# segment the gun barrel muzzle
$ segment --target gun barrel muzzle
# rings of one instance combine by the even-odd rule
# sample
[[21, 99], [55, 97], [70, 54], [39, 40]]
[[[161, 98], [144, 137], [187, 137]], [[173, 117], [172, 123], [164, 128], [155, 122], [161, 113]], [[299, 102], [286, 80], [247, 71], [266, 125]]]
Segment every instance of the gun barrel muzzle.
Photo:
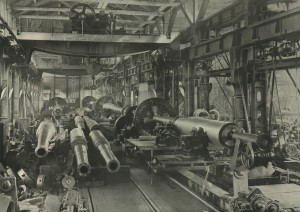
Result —
[[72, 149], [76, 159], [77, 165], [77, 171], [80, 176], [85, 176], [89, 175], [90, 171], [91, 171], [91, 167], [88, 160], [87, 145], [87, 141], [82, 130], [79, 128], [74, 128], [70, 133], [70, 140]]
[[38, 141], [37, 144], [35, 151], [36, 156], [40, 158], [43, 158], [47, 156], [49, 151], [48, 149], [49, 147], [49, 143], [54, 136], [55, 136], [56, 132], [55, 124], [51, 121], [49, 120], [46, 121], [42, 121], [39, 126], [36, 132], [36, 136]]
[[92, 130], [89, 135], [92, 141], [94, 146], [98, 149], [106, 164], [106, 166], [107, 170], [111, 173], [113, 173], [117, 172], [120, 168], [120, 163], [113, 153], [111, 149], [110, 145], [108, 141], [101, 132], [102, 131], [96, 130]]

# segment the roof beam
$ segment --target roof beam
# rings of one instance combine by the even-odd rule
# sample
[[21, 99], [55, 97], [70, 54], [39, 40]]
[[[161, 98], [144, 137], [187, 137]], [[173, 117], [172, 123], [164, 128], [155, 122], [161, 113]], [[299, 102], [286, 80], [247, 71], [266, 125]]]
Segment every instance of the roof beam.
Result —
[[190, 18], [187, 12], [181, 3], [180, 6], [179, 6], [184, 15], [186, 19], [189, 23], [191, 26], [193, 23]]
[[[44, 6], [50, 3], [49, 0], [42, 0], [34, 4], [35, 7]], [[18, 14], [21, 15], [22, 15], [26, 13], [27, 12], [29, 11], [22, 11]]]
[[[91, 3], [95, 2], [95, 3], [99, 2], [100, 4], [104, 3], [111, 4], [109, 3], [116, 4], [134, 5], [145, 6], [155, 6], [159, 7], [164, 6], [177, 6], [178, 4], [179, 3], [170, 2], [172, 3], [154, 2], [150, 1], [128, 0], [59, 0], [62, 1], [72, 1], [80, 3]], [[49, 0], [52, 1], [57, 1], [55, 0]]]
[[[171, 6], [163, 5], [165, 6], [161, 6], [157, 11], [164, 14], [164, 12], [161, 12], [164, 10], [169, 7]], [[156, 15], [152, 15], [148, 17], [148, 21], [152, 20], [156, 17], [158, 16]], [[175, 0], [171, 0], [169, 4], [174, 3], [176, 3]], [[144, 25], [141, 26], [142, 28], [143, 26]], [[151, 28], [153, 27], [152, 25]], [[177, 4], [176, 6], [178, 6]], [[143, 24], [145, 25], [147, 24]]]
[[179, 6], [175, 7], [174, 7], [171, 12], [170, 20], [169, 21], [169, 25], [168, 25], [166, 34], [167, 38], [171, 38], [171, 34], [172, 32], [173, 26], [175, 22], [176, 17], [178, 12], [181, 7]]
[[[19, 18], [22, 19], [35, 19], [54, 20], [70, 20], [70, 18], [66, 16], [52, 16], [46, 15], [42, 16], [38, 15], [20, 15]], [[133, 20], [119, 19], [118, 18], [117, 23], [126, 23], [143, 24], [151, 24], [156, 22], [154, 21], [145, 21]]]
[[108, 3], [109, 2], [99, 2], [99, 3], [97, 7], [97, 8], [104, 9], [107, 7]]
[[[110, 13], [124, 15], [132, 15], [149, 16], [153, 15], [158, 16], [162, 15], [162, 13], [157, 11], [158, 12], [148, 12], [138, 11], [120, 10], [113, 10], [105, 9], [103, 10], [107, 13]], [[18, 11], [37, 11], [52, 12], [69, 12], [70, 10], [70, 8], [51, 8], [33, 7], [14, 7], [11, 9]], [[104, 9], [95, 9], [95, 12], [99, 12]]]
[[210, 0], [203, 0], [201, 6], [196, 20], [197, 22], [201, 22], [203, 19], [207, 10]]

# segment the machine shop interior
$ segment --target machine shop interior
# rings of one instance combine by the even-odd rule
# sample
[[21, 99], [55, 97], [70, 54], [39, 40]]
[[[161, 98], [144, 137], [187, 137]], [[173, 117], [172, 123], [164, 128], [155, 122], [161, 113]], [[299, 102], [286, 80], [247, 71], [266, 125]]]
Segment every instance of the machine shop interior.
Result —
[[0, 0], [0, 212], [224, 212], [300, 212], [300, 72], [300, 0]]

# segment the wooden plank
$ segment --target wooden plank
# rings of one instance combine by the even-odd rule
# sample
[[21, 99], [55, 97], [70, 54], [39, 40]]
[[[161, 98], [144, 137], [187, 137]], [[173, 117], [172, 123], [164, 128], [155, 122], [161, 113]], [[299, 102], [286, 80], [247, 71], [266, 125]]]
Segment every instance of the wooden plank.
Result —
[[99, 188], [90, 188], [90, 192], [91, 194], [93, 207], [95, 212], [102, 211], [116, 212], [129, 211], [149, 212], [153, 210], [148, 203], [144, 198], [140, 192], [132, 182], [126, 183], [111, 185], [107, 185], [103, 187]]
[[152, 176], [152, 180], [150, 175], [140, 168], [131, 168], [131, 173], [133, 181], [137, 184], [155, 205], [159, 210], [163, 212], [167, 211], [170, 212], [177, 211], [179, 212], [184, 211], [188, 212], [197, 211], [209, 211], [209, 209], [197, 200], [193, 198], [187, 193], [181, 189], [177, 187], [170, 186], [168, 180], [158, 175]]

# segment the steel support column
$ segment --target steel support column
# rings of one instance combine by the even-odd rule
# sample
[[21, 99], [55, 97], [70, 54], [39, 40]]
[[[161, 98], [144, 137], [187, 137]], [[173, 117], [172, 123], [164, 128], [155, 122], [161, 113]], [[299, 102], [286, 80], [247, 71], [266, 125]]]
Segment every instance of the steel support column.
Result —
[[245, 129], [246, 129], [246, 124], [245, 113], [243, 103], [243, 98], [245, 98], [242, 85], [243, 79], [243, 75], [237, 70], [239, 66], [240, 62], [239, 60], [240, 50], [237, 48], [233, 48], [230, 52], [230, 57], [231, 79], [234, 84], [234, 89], [235, 91], [233, 99], [233, 112], [234, 122], [239, 126]]
[[13, 94], [12, 99], [11, 103], [12, 101], [12, 120], [17, 121], [19, 118], [19, 93], [18, 91], [20, 90], [19, 77], [15, 70], [13, 70], [12, 75], [12, 87], [14, 91]]
[[186, 65], [186, 69], [184, 72], [185, 74], [184, 79], [185, 77], [184, 83], [185, 81], [185, 91], [186, 89], [185, 96], [185, 108], [186, 116], [192, 116], [193, 113], [195, 109], [194, 106], [194, 92], [195, 84], [194, 80], [191, 80], [191, 79], [194, 75], [194, 73], [195, 65], [193, 61], [188, 61], [188, 62]]

